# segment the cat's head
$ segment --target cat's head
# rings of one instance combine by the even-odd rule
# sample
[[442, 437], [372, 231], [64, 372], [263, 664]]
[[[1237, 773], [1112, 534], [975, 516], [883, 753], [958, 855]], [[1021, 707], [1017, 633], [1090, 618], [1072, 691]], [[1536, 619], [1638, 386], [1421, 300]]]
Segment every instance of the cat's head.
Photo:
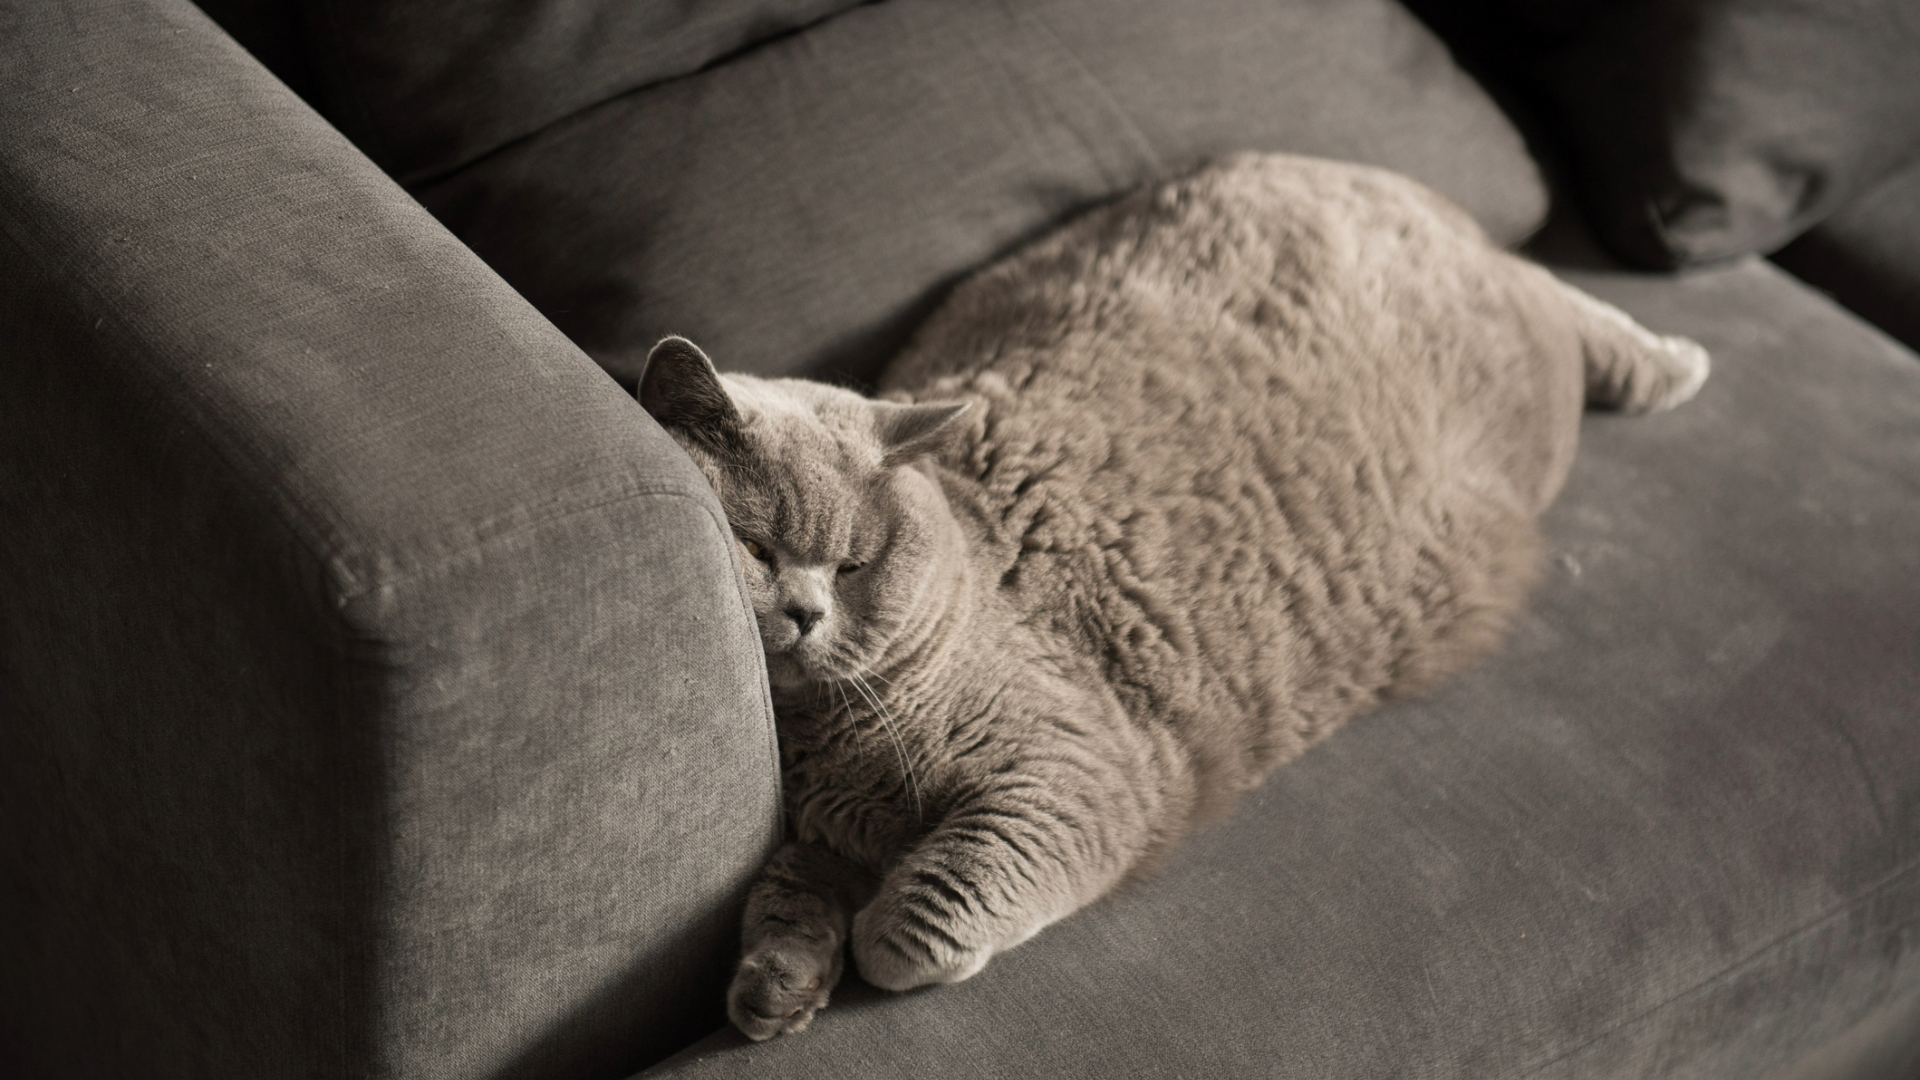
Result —
[[942, 446], [967, 405], [882, 403], [836, 387], [808, 381], [719, 374], [703, 352], [683, 338], [668, 337], [652, 350], [636, 393], [643, 407], [684, 447], [714, 487], [736, 535], [773, 686], [791, 690], [874, 670], [892, 648], [936, 619], [958, 575], [965, 542], [937, 482], [911, 465]]

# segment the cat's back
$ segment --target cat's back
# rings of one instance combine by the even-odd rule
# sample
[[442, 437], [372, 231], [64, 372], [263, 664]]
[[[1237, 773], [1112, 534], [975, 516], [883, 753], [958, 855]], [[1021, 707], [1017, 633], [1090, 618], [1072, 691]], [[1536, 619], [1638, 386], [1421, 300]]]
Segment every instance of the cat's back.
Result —
[[[984, 397], [1007, 428], [1098, 437], [1149, 433], [1171, 468], [1195, 452], [1216, 467], [1224, 450], [1321, 438], [1358, 423], [1369, 445], [1432, 452], [1441, 426], [1460, 432], [1502, 423], [1504, 443], [1529, 451], [1502, 462], [1504, 475], [1483, 480], [1518, 484], [1517, 499], [1544, 506], [1572, 455], [1558, 435], [1579, 412], [1577, 344], [1554, 319], [1528, 320], [1538, 293], [1552, 289], [1545, 273], [1494, 248], [1466, 212], [1408, 178], [1376, 168], [1288, 155], [1247, 153], [1095, 210], [959, 286], [885, 374], [882, 387], [925, 399], [948, 394]], [[1543, 424], [1529, 424], [1544, 400], [1554, 406]], [[1568, 363], [1541, 363], [1542, 354], [1557, 354]]]
[[1531, 514], [1553, 494], [1570, 460], [1581, 395], [1577, 345], [1525, 316], [1540, 273], [1493, 249], [1465, 213], [1410, 181], [1375, 169], [1277, 155], [1239, 157], [1093, 212], [962, 285], [887, 375], [886, 385], [924, 399], [965, 396], [985, 404], [948, 466], [979, 481], [1000, 539], [995, 568], [1003, 594], [1097, 657], [1131, 713], [1186, 730], [1208, 759], [1252, 762], [1252, 778], [1434, 662], [1448, 626], [1515, 600], [1487, 583], [1521, 578], [1532, 555]]

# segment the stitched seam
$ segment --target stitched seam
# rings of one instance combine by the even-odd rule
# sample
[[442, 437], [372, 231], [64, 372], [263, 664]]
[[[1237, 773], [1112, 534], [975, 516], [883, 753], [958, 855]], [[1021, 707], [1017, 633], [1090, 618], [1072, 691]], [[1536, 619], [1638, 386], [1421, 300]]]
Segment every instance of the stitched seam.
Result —
[[[664, 497], [694, 503], [703, 513], [721, 544], [735, 589], [739, 609], [750, 629], [758, 625], [738, 559], [738, 553], [730, 542], [733, 532], [721, 509], [704, 494], [676, 486], [646, 486], [555, 512], [501, 531], [445, 555], [433, 565], [406, 574], [380, 580], [379, 585], [397, 587], [417, 583], [441, 574], [480, 548], [519, 537], [578, 516], [648, 498]], [[756, 649], [753, 654], [760, 662], [753, 665], [766, 741], [769, 767], [776, 778], [780, 776], [778, 741], [763, 653]], [[776, 802], [776, 832], [784, 831], [784, 799]], [[365, 586], [351, 596], [342, 594], [337, 602], [343, 604], [367, 592]]]
[[[324, 619], [335, 621], [338, 609], [369, 592], [374, 574], [363, 557], [353, 558], [338, 536], [337, 523], [311, 511], [291, 485], [257, 464], [202, 397], [194, 394], [183, 379], [169, 397], [189, 426], [234, 478], [241, 498], [261, 504], [271, 519], [277, 521], [295, 546], [310, 558], [331, 586], [320, 607]], [[437, 531], [441, 539], [464, 528], [474, 538], [426, 566], [385, 581], [396, 586], [443, 571], [453, 561], [479, 547], [586, 512], [649, 496], [673, 496], [705, 501], [691, 486], [649, 483], [568, 506], [564, 495], [547, 501], [544, 511], [531, 519], [500, 527], [505, 515], [498, 514], [461, 526], [443, 527]], [[0, 214], [0, 232], [54, 281], [84, 294], [111, 316], [111, 324], [103, 329], [143, 355], [165, 357], [172, 351], [155, 348], [127, 329], [138, 322], [127, 305], [51, 260], [19, 230], [16, 215]], [[406, 538], [403, 543], [424, 544], [436, 531], [428, 531]]]
[[1892, 888], [1902, 879], [1920, 870], [1920, 859], [1914, 859], [1884, 876], [1861, 893], [1832, 907], [1775, 937], [1716, 973], [1631, 1016], [1620, 1019], [1577, 1045], [1551, 1057], [1517, 1075], [1521, 1077], [1531, 1077], [1612, 1037], [1628, 1028], [1636, 1025], [1737, 974], [1797, 940], [1861, 908]]
[[[236, 481], [240, 498], [261, 506], [317, 568], [328, 585], [325, 596], [309, 596], [324, 620], [337, 623], [339, 608], [368, 592], [373, 571], [364, 560], [351, 557], [334, 520], [313, 511], [294, 487], [260, 464], [259, 456], [247, 452], [246, 441], [222, 423], [222, 417], [194, 387], [183, 366], [163, 364], [158, 366], [160, 390], [180, 417]], [[53, 284], [90, 299], [92, 309], [106, 312], [112, 323], [95, 332], [109, 334], [125, 343], [130, 353], [163, 358], [177, 356], [177, 349], [157, 347], [129, 329], [140, 323], [137, 306], [103, 290], [75, 269], [74, 262], [85, 262], [91, 251], [64, 259], [54, 258], [42, 230], [34, 227], [16, 200], [0, 200], [0, 234]], [[508, 515], [500, 514], [464, 525], [446, 526], [405, 537], [398, 546], [442, 540], [464, 528], [474, 538], [428, 567], [412, 570], [390, 582], [396, 585], [441, 570], [456, 557], [483, 544], [581, 512], [659, 493], [701, 498], [691, 485], [662, 485], [655, 483], [610, 494], [581, 504], [567, 505], [564, 493], [547, 501], [542, 515], [489, 534]]]
[[[556, 499], [546, 502], [537, 516], [503, 525], [511, 515], [497, 514], [475, 522], [455, 525], [405, 538], [401, 545], [427, 543], [430, 537], [466, 536], [433, 555], [431, 562], [386, 577], [368, 566], [369, 556], [350, 557], [342, 550], [336, 549], [329, 558], [329, 568], [351, 578], [351, 588], [344, 581], [333, 599], [336, 606], [344, 606], [380, 587], [402, 588], [440, 575], [475, 552], [577, 517], [649, 498], [666, 497], [697, 502], [712, 515], [713, 508], [701, 492], [689, 490], [690, 485], [648, 483], [577, 502]], [[722, 533], [730, 536], [730, 531], [722, 524]]]

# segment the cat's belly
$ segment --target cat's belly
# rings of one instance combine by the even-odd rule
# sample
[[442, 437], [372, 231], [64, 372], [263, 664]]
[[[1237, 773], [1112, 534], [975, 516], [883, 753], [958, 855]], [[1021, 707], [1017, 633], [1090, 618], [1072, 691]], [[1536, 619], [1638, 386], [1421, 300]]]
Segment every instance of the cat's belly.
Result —
[[1491, 497], [1438, 473], [1442, 452], [1370, 444], [1362, 425], [1301, 416], [1286, 449], [1262, 440], [1261, 422], [1291, 403], [1255, 419], [1241, 409], [1219, 408], [1202, 422], [1211, 444], [1193, 431], [1142, 424], [1107, 427], [1083, 468], [1052, 462], [1007, 505], [1007, 530], [1018, 547], [1002, 580], [1013, 605], [1098, 665], [1109, 685], [1140, 723], [1172, 727], [1230, 772], [1229, 782], [1249, 784], [1386, 695], [1458, 664], [1489, 642], [1525, 587], [1537, 544], [1531, 518], [1509, 498]]

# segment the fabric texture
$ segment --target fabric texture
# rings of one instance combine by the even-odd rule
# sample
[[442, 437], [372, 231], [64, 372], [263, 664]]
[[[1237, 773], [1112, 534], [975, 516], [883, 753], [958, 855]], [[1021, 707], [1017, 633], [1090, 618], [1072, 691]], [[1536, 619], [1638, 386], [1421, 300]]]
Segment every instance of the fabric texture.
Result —
[[1920, 162], [1891, 177], [1773, 255], [1775, 261], [1805, 281], [1817, 287], [1912, 348], [1920, 350]]
[[1226, 821], [1195, 836], [1152, 878], [1039, 934], [967, 982], [893, 997], [850, 981], [804, 1035], [753, 1045], [725, 1031], [644, 1075], [650, 1077], [1049, 1076], [1451, 1077], [1608, 1079], [1757, 1077], [1903, 1080], [1920, 1011], [1920, 630], [1920, 501], [1920, 368], [1914, 357], [1763, 261], [1670, 280], [1605, 271], [1581, 249], [1558, 252], [1564, 275], [1660, 331], [1689, 334], [1712, 350], [1716, 370], [1697, 400], [1660, 417], [1589, 416], [1570, 485], [1546, 521], [1551, 548], [1543, 584], [1503, 651], [1435, 696], [1362, 718], [1275, 775]]
[[1541, 92], [1543, 132], [1569, 159], [1568, 177], [1602, 240], [1620, 257], [1642, 267], [1669, 268], [1773, 251], [1868, 190], [1920, 154], [1920, 10], [1907, 0], [1562, 0], [1538, 5], [1521, 0], [1408, 0], [1431, 22]]
[[692, 337], [726, 370], [864, 379], [892, 354], [955, 278], [1083, 207], [1229, 151], [1278, 149], [1385, 165], [1413, 175], [1462, 203], [1501, 240], [1522, 238], [1544, 213], [1545, 193], [1517, 135], [1420, 23], [1387, 0], [1301, 0], [1255, 5], [1233, 0], [1045, 0], [1015, 5], [895, 0], [856, 8], [703, 70], [587, 109], [416, 192], [435, 214], [618, 378], [633, 380], [649, 346], [669, 332]]
[[777, 770], [761, 655], [729, 531], [700, 475], [640, 407], [379, 171], [183, 0], [0, 4], [0, 395], [0, 970], [0, 1073], [15, 1076], [621, 1076], [717, 1024], [743, 887], [779, 835]]

